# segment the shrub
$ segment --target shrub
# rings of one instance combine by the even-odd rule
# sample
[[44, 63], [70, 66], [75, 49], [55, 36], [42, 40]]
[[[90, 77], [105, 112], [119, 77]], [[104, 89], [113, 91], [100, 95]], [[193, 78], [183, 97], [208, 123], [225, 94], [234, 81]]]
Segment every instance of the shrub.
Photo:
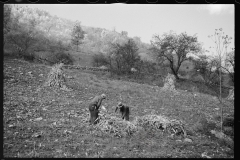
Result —
[[56, 55], [56, 59], [57, 63], [59, 62], [63, 62], [61, 63], [72, 65], [74, 60], [73, 59], [71, 55], [63, 52], [58, 52]]
[[31, 54], [28, 53], [20, 55], [22, 56], [24, 60], [33, 62], [35, 59], [35, 58], [34, 54]]
[[210, 135], [210, 131], [215, 129], [216, 128], [216, 124], [212, 122], [209, 122], [206, 118], [202, 118], [194, 125], [193, 130], [196, 132], [202, 133], [200, 134]]
[[94, 67], [105, 66], [108, 64], [108, 61], [105, 55], [101, 53], [97, 54], [94, 54], [92, 58], [92, 63]]
[[73, 59], [71, 55], [64, 52], [57, 52], [53, 53], [51, 52], [47, 52], [44, 59], [42, 59], [51, 65], [58, 64], [56, 63], [61, 63], [65, 64], [72, 65], [74, 60]]

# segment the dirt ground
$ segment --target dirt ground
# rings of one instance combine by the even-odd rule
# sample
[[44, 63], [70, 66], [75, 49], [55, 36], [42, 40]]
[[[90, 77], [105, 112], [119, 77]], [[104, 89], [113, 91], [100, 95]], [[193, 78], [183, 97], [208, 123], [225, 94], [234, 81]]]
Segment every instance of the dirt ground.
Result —
[[[160, 87], [118, 80], [112, 80], [87, 72], [76, 70], [70, 70], [64, 69], [67, 79], [66, 85], [71, 91], [50, 88], [43, 85], [51, 68], [44, 65], [30, 63], [22, 60], [10, 59], [4, 59], [4, 74], [3, 125], [4, 129], [3, 146], [3, 154], [5, 158], [12, 157], [26, 157], [30, 158], [37, 157], [44, 157], [48, 158], [55, 157], [101, 157], [105, 158], [109, 157], [142, 158], [161, 158], [166, 157], [173, 158], [177, 157], [182, 158], [202, 158], [206, 157], [217, 158], [234, 158], [234, 149], [229, 145], [220, 141], [209, 134], [200, 132], [196, 127], [200, 119], [205, 119], [209, 122], [215, 124], [214, 129], [219, 130], [220, 126], [219, 115], [220, 117], [220, 105], [218, 99], [206, 94], [197, 93], [196, 95], [190, 92], [179, 90], [173, 92], [163, 91]], [[108, 97], [103, 102], [109, 113], [113, 113], [117, 102], [121, 100], [130, 106], [130, 122], [135, 117], [153, 113], [166, 116], [170, 118], [181, 120], [184, 124], [188, 134], [187, 138], [192, 140], [190, 142], [178, 137], [172, 136], [155, 130], [147, 129], [132, 136], [128, 136], [121, 138], [113, 137], [107, 133], [96, 131], [95, 127], [88, 124], [87, 120], [82, 119], [88, 117], [88, 111], [87, 107], [89, 100], [96, 95], [104, 92]], [[224, 107], [224, 116], [235, 113], [233, 103], [226, 101]]]

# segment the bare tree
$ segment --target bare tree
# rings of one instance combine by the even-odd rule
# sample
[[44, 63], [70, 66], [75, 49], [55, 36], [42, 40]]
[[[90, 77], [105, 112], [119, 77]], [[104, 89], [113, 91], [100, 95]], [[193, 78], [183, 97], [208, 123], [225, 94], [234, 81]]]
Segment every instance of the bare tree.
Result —
[[[225, 35], [221, 28], [219, 29], [215, 29], [215, 31], [214, 35], [210, 35], [209, 38], [211, 38], [214, 43], [215, 43], [215, 47], [213, 47], [215, 50], [218, 58], [219, 64], [218, 62], [219, 74], [219, 78], [220, 88], [219, 99], [221, 104], [222, 104], [222, 69], [224, 65], [224, 56], [226, 56], [228, 51], [227, 51], [232, 38], [227, 35]], [[223, 131], [223, 105], [221, 105], [221, 127], [221, 131]]]

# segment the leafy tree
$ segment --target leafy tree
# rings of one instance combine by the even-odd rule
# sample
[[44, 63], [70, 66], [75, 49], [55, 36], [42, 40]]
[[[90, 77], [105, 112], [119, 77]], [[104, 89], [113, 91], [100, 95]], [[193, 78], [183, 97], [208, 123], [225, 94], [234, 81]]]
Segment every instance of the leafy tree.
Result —
[[138, 47], [142, 47], [140, 46], [142, 45], [141, 38], [136, 36], [134, 37], [133, 38], [134, 42], [136, 43]]
[[55, 58], [56, 56], [55, 60], [55, 64], [57, 63], [61, 63], [60, 62], [65, 64], [72, 65], [74, 61], [72, 56], [71, 55], [66, 53], [62, 51], [60, 51], [56, 53]]
[[76, 22], [76, 23], [73, 29], [71, 34], [72, 38], [71, 40], [72, 44], [77, 46], [77, 53], [78, 51], [78, 47], [81, 43], [82, 45], [82, 41], [84, 38], [84, 31], [83, 31], [79, 22]]
[[216, 57], [209, 56], [205, 55], [198, 55], [199, 59], [192, 59], [192, 63], [193, 62], [195, 67], [195, 71], [202, 75], [203, 78], [206, 84], [210, 85], [212, 84], [216, 84], [217, 73], [218, 67], [217, 69], [218, 63]]
[[[182, 33], [178, 35], [177, 34], [170, 31], [171, 32], [163, 34], [161, 37], [159, 35], [155, 35], [153, 36], [153, 40], [151, 41], [152, 47], [150, 50], [156, 56], [159, 61], [163, 61], [167, 60], [169, 62], [169, 66], [171, 69], [176, 78], [179, 79], [178, 74], [179, 69], [181, 65], [184, 61], [188, 60], [187, 54], [190, 53], [194, 53], [192, 54], [198, 53], [201, 49], [200, 44], [199, 44], [196, 36], [195, 35], [191, 36], [186, 33]], [[176, 55], [176, 59], [175, 60], [174, 55]]]
[[122, 36], [126, 36], [127, 37], [128, 36], [128, 32], [126, 31], [122, 31], [121, 34]]
[[136, 64], [140, 61], [140, 55], [139, 57], [137, 50], [138, 52], [138, 48], [137, 46], [132, 39], [129, 39], [128, 42], [122, 45], [118, 44], [119, 43], [113, 44], [112, 43], [110, 56], [112, 60], [111, 62], [115, 65], [113, 65], [117, 71], [117, 72], [121, 74], [124, 73], [131, 73], [131, 68], [134, 68]]
[[5, 37], [11, 46], [17, 50], [19, 56], [26, 58], [30, 60], [33, 60], [33, 55], [32, 51], [37, 43], [37, 40], [39, 35], [39, 31], [36, 29], [40, 22], [39, 21], [38, 15], [33, 13], [26, 7], [13, 6], [12, 9], [11, 26], [11, 30], [7, 33]]

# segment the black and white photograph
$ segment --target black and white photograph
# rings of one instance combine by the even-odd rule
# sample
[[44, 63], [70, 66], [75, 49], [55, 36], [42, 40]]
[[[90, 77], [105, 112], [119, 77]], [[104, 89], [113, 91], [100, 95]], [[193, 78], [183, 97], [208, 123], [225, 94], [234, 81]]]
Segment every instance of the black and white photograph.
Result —
[[120, 3], [106, 4], [91, 3], [87, 4], [39, 4], [35, 3], [25, 4], [3, 4], [3, 158], [10, 158], [234, 158], [234, 81], [235, 59], [235, 4], [131, 4]]

